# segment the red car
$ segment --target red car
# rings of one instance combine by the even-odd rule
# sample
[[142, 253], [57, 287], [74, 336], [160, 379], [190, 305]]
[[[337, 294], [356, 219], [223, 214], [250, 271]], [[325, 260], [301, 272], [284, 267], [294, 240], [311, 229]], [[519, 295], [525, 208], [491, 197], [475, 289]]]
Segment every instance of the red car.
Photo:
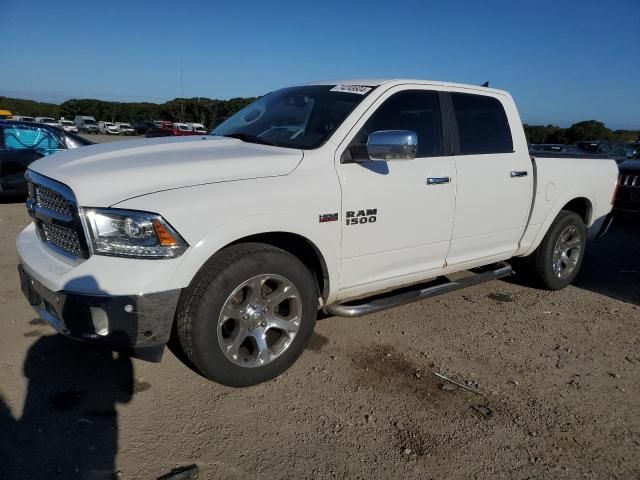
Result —
[[147, 130], [145, 137], [149, 138], [167, 136], [177, 136], [198, 135], [201, 134], [192, 129], [186, 123], [174, 123], [166, 121], [162, 121], [158, 122], [154, 122], [157, 127]]

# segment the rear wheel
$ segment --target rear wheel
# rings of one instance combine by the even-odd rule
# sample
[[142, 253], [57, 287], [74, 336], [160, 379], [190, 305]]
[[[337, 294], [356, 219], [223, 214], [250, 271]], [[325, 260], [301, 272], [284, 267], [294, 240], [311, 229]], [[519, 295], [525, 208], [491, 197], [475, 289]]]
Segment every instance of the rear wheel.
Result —
[[563, 210], [558, 214], [538, 248], [528, 257], [519, 261], [516, 265], [516, 271], [531, 279], [537, 285], [550, 290], [559, 290], [571, 284], [579, 272], [583, 259], [586, 243], [586, 228], [581, 217], [574, 212]]
[[271, 246], [259, 244], [243, 244], [230, 247], [220, 252], [202, 269], [189, 287], [184, 291], [179, 304], [176, 322], [178, 337], [182, 349], [194, 366], [206, 377], [229, 386], [247, 386], [263, 382], [278, 376], [292, 365], [304, 350], [313, 331], [317, 313], [317, 289], [313, 275], [299, 259], [285, 251]]

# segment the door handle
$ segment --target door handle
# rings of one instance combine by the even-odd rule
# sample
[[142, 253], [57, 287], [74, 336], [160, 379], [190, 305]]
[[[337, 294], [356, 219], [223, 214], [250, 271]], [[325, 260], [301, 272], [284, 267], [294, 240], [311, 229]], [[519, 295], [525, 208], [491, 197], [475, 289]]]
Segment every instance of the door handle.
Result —
[[451, 182], [451, 178], [449, 177], [428, 177], [426, 180], [426, 184], [429, 185], [433, 185], [446, 184]]
[[510, 174], [511, 178], [523, 177], [528, 175], [528, 172], [526, 171], [513, 170]]

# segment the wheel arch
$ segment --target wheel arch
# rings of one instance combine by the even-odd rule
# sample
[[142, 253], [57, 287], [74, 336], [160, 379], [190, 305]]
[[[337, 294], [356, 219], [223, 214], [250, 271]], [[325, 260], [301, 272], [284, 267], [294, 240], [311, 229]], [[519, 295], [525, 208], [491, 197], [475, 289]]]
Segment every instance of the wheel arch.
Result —
[[286, 217], [282, 219], [278, 217], [255, 216], [236, 220], [212, 230], [199, 240], [193, 242], [187, 252], [179, 259], [179, 263], [169, 282], [169, 288], [186, 288], [205, 264], [222, 250], [228, 246], [251, 242], [264, 243], [284, 250], [294, 255], [309, 267], [317, 280], [320, 296], [325, 303], [331, 302], [336, 295], [339, 274], [337, 249], [339, 238], [320, 232], [315, 228], [306, 228], [302, 222], [296, 222], [297, 218]]
[[582, 218], [587, 228], [591, 223], [593, 211], [593, 207], [591, 202], [588, 198], [584, 197], [576, 197], [566, 203], [556, 214], [563, 210], [571, 211], [577, 214]]
[[321, 252], [315, 244], [307, 238], [299, 234], [285, 231], [275, 231], [249, 235], [238, 239], [226, 245], [219, 250], [222, 250], [230, 246], [245, 243], [263, 243], [284, 250], [298, 258], [304, 264], [308, 267], [315, 277], [318, 288], [318, 292], [319, 296], [326, 300], [329, 294], [329, 288], [330, 282], [327, 264]]
[[592, 201], [585, 194], [573, 192], [568, 192], [567, 195], [555, 202], [553, 206], [549, 210], [544, 220], [540, 225], [531, 243], [517, 251], [515, 256], [521, 257], [525, 257], [533, 253], [540, 244], [555, 219], [561, 211], [566, 210], [571, 211], [579, 215], [582, 219], [588, 231], [593, 221], [593, 217], [594, 207]]

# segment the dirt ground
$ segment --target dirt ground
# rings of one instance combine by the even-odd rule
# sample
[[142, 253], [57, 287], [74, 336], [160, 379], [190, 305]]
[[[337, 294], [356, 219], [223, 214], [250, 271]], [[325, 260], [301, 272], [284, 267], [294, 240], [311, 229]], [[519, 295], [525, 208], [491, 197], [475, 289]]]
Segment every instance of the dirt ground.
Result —
[[[538, 291], [511, 281], [497, 281], [445, 296], [357, 319], [327, 318], [319, 321], [310, 347], [293, 367], [277, 380], [247, 389], [231, 389], [209, 382], [183, 365], [170, 351], [159, 365], [132, 360], [57, 336], [36, 317], [19, 290], [14, 243], [16, 233], [29, 222], [23, 205], [6, 199], [0, 208], [0, 305], [0, 478], [109, 478], [112, 471], [124, 479], [154, 479], [176, 467], [197, 463], [201, 478], [294, 478], [540, 479], [640, 479], [640, 224], [617, 225], [605, 239], [588, 245], [587, 257], [576, 285], [559, 292]], [[478, 394], [444, 383], [433, 374], [441, 373], [476, 390]]]

